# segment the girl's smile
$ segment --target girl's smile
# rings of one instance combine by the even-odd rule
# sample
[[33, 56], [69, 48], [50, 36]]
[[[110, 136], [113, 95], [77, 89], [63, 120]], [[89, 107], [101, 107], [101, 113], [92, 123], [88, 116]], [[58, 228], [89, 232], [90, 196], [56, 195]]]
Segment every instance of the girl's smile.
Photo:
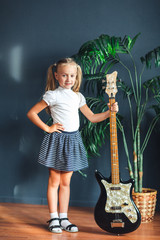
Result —
[[60, 86], [67, 89], [71, 89], [74, 85], [76, 80], [77, 74], [77, 68], [75, 64], [66, 64], [64, 65], [60, 65], [57, 70], [57, 72], [55, 72], [55, 77], [58, 81]]

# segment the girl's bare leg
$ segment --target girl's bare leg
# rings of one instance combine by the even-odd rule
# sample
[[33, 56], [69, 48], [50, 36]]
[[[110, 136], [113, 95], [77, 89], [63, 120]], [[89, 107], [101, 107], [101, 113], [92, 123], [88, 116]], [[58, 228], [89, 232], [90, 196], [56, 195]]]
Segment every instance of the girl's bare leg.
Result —
[[59, 218], [57, 210], [58, 198], [58, 189], [60, 182], [60, 172], [53, 169], [49, 169], [49, 173], [48, 188], [47, 193], [48, 205], [50, 216], [49, 225], [48, 227], [51, 232], [57, 233], [61, 233], [62, 231], [59, 224], [60, 224], [58, 218]]
[[61, 172], [60, 177], [60, 181], [59, 198], [59, 212], [62, 213], [66, 213], [68, 212], [68, 208], [70, 196], [70, 183], [71, 177], [73, 173], [72, 171], [70, 172]]
[[70, 183], [71, 177], [73, 173], [74, 172], [61, 172], [60, 184], [59, 195], [59, 214], [61, 221], [61, 225], [64, 230], [71, 232], [78, 232], [78, 230], [77, 226], [72, 224], [69, 220], [65, 219], [68, 217], [68, 210], [70, 195]]
[[49, 176], [48, 185], [47, 196], [49, 212], [52, 213], [57, 212], [58, 196], [58, 189], [60, 182], [60, 178], [61, 172], [50, 168], [49, 171]]

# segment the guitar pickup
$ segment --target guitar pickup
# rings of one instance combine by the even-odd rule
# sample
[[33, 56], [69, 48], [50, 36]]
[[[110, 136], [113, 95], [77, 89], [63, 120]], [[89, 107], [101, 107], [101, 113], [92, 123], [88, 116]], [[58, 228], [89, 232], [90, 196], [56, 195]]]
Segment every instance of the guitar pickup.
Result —
[[113, 220], [113, 222], [111, 222], [111, 228], [115, 228], [117, 227], [120, 228], [118, 227], [124, 228], [125, 224], [124, 221], [123, 223], [121, 219], [116, 219], [118, 220]]
[[110, 187], [110, 190], [121, 190], [121, 187]]
[[113, 206], [112, 205], [111, 210], [121, 210], [121, 206]]

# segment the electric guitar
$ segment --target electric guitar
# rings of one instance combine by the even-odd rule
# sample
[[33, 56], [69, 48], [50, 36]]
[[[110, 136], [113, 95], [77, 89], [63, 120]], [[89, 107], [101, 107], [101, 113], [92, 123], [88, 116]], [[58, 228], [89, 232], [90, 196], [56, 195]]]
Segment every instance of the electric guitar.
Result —
[[[134, 202], [132, 198], [133, 180], [131, 179], [125, 182], [120, 181], [119, 170], [118, 150], [117, 139], [117, 133], [116, 116], [116, 112], [110, 112], [110, 137], [111, 159], [111, 178], [105, 178], [100, 172], [96, 171], [95, 175], [101, 190], [101, 194], [97, 203], [94, 210], [94, 214], [95, 220], [98, 226], [104, 230], [111, 233], [120, 234], [132, 232], [138, 228], [141, 222], [141, 218], [140, 213]], [[116, 81], [117, 77], [117, 73], [116, 71], [111, 74], [106, 74], [107, 86], [105, 90], [109, 97], [110, 108], [115, 101], [115, 96], [117, 92]]]

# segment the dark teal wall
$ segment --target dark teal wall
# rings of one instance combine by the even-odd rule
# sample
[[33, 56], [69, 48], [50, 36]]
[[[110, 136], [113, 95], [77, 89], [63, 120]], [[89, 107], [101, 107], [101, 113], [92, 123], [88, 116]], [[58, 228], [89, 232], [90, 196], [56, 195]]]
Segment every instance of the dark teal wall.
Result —
[[[148, 51], [160, 45], [160, 0], [120, 0], [67, 0], [13, 0], [1, 0], [0, 5], [0, 112], [1, 116], [0, 121], [0, 159], [1, 163], [0, 172], [0, 201], [9, 202], [20, 202], [40, 204], [46, 204], [46, 198], [48, 171], [45, 167], [38, 165], [37, 158], [41, 141], [43, 137], [43, 132], [36, 127], [27, 119], [26, 114], [30, 107], [36, 103], [41, 97], [44, 91], [46, 74], [48, 66], [63, 57], [71, 56], [77, 52], [82, 44], [87, 41], [95, 38], [102, 34], [106, 34], [120, 36], [127, 34], [133, 37], [140, 31], [142, 34], [137, 41], [135, 49], [133, 52], [137, 60]], [[94, 170], [98, 169], [105, 175], [109, 175], [110, 171], [109, 164], [110, 159], [109, 148], [109, 141], [106, 141], [106, 145], [101, 149], [101, 157], [91, 159], [89, 169], [85, 172], [89, 175], [86, 179], [82, 178], [79, 173], [74, 173], [71, 185], [71, 205], [86, 206], [94, 206], [99, 196], [99, 188], [94, 178]], [[154, 131], [144, 156], [145, 167], [144, 186], [159, 189], [159, 185], [160, 179], [159, 174], [160, 164], [159, 157], [160, 153], [159, 142], [159, 133]], [[121, 136], [119, 138], [119, 152], [121, 176], [124, 180], [129, 177], [126, 169], [127, 163], [123, 147]], [[127, 117], [128, 116], [121, 94], [118, 97], [120, 108], [120, 113]], [[146, 71], [145, 76], [148, 78], [153, 75]], [[41, 115], [44, 120], [48, 119], [45, 113]], [[147, 115], [146, 124], [151, 115]], [[129, 127], [126, 121], [126, 128]]]

